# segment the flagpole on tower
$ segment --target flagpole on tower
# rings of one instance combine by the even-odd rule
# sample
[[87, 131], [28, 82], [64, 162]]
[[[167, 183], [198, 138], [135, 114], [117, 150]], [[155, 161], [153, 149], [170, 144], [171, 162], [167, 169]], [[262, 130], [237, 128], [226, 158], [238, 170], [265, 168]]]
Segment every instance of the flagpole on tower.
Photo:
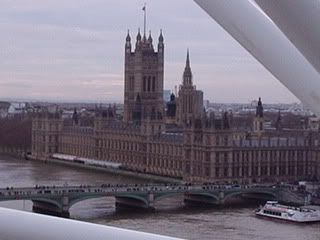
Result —
[[144, 36], [146, 36], [146, 3], [145, 3], [143, 8], [142, 9], [144, 12]]

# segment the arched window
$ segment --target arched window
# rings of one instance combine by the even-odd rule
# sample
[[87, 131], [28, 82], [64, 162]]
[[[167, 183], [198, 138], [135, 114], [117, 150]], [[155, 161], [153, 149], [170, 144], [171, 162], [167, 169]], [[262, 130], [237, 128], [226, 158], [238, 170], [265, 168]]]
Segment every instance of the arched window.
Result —
[[130, 91], [133, 91], [134, 89], [134, 76], [131, 76], [129, 79], [129, 87]]
[[155, 92], [155, 77], [153, 77], [152, 80], [152, 92]]
[[143, 78], [143, 90], [145, 93], [147, 86], [146, 88], [147, 81], [145, 75]]
[[148, 89], [148, 92], [150, 92], [151, 88], [151, 78], [149, 75], [148, 80], [148, 87], [147, 85]]

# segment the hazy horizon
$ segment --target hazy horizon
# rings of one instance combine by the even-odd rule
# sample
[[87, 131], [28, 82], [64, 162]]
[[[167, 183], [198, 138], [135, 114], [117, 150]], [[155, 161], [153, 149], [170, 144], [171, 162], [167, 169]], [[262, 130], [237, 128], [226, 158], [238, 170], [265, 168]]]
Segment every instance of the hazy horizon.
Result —
[[178, 0], [173, 2], [166, 0], [160, 2], [155, 0], [141, 1], [110, 0], [106, 1], [99, 0], [83, 1], [70, 0], [65, 2], [33, 0], [20, 1], [16, 0], [3, 0], [0, 12], [0, 28], [4, 33], [0, 40], [0, 62], [0, 99], [30, 99], [27, 101], [74, 102], [123, 102], [123, 73], [125, 37], [129, 28], [134, 46], [138, 27], [143, 27], [143, 3], [147, 2], [147, 32], [151, 29], [154, 43], [156, 45], [160, 29], [163, 30], [165, 45], [165, 89], [172, 89], [181, 83], [187, 48], [190, 48], [190, 58], [194, 84], [204, 92], [204, 98], [217, 103], [249, 103], [260, 96], [265, 103], [292, 103], [300, 101], [295, 97], [236, 42], [216, 23], [209, 17], [192, 1]]
[[[22, 102], [20, 103], [26, 102], [35, 103], [33, 102], [47, 103], [51, 103], [56, 104], [54, 103], [77, 104], [124, 104], [123, 101], [107, 101], [109, 100], [103, 101], [85, 100], [81, 101], [81, 99], [78, 101], [69, 100], [65, 100], [51, 99], [53, 100], [47, 99], [32, 99], [6, 98], [0, 98], [0, 102]], [[212, 104], [241, 104], [245, 105], [246, 104], [250, 104], [254, 101], [258, 101], [258, 99], [252, 99], [251, 101], [245, 102], [227, 102], [211, 101], [208, 99], [204, 99], [204, 101], [208, 101]], [[283, 105], [303, 104], [299, 101], [293, 102], [266, 102], [262, 100], [263, 104], [266, 105], [275, 105], [280, 104], [278, 105], [285, 104]]]

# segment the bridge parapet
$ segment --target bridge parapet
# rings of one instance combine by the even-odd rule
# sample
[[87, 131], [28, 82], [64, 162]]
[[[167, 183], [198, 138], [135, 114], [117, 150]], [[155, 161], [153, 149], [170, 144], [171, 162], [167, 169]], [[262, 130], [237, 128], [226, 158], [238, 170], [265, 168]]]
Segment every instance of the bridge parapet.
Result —
[[[78, 202], [93, 198], [106, 197], [115, 197], [117, 206], [130, 206], [135, 208], [154, 209], [156, 202], [164, 198], [171, 197], [175, 195], [184, 195], [185, 202], [212, 204], [222, 204], [227, 200], [236, 196], [249, 196], [266, 200], [278, 200], [283, 201], [284, 197], [290, 198], [290, 194], [294, 194], [290, 190], [268, 185], [238, 185], [234, 186], [209, 184], [205, 185], [177, 184], [165, 185], [161, 184], [149, 185], [126, 185], [122, 184], [116, 185], [104, 184], [99, 186], [79, 185], [81, 186], [55, 186], [23, 188], [10, 188], [0, 189], [0, 201], [17, 200], [30, 200], [34, 202], [35, 209], [40, 210], [48, 210], [55, 212], [59, 215], [67, 216], [71, 206]], [[286, 191], [290, 193], [282, 193]]]

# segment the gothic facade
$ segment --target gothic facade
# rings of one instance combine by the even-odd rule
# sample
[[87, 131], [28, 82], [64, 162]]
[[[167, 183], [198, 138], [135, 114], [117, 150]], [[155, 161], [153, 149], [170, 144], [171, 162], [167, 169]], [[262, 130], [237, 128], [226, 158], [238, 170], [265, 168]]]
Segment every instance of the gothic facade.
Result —
[[256, 116], [253, 122], [253, 130], [249, 133], [233, 129], [232, 117], [228, 112], [216, 117], [213, 113], [208, 115], [203, 110], [203, 93], [197, 90], [193, 83], [190, 61], [188, 52], [182, 83], [180, 87], [178, 96], [172, 95], [165, 111], [165, 104], [162, 97], [163, 92], [164, 54], [164, 40], [161, 32], [158, 41], [157, 53], [154, 49], [151, 35], [147, 38], [138, 33], [134, 51], [132, 51], [131, 38], [128, 32], [125, 45], [125, 64], [124, 113], [123, 120], [117, 120], [115, 110], [110, 107], [104, 112], [98, 110], [92, 125], [85, 126], [78, 124], [80, 120], [75, 110], [71, 124], [61, 117], [61, 113], [57, 111], [53, 113], [46, 111], [39, 112], [37, 117], [33, 118], [32, 129], [32, 157], [45, 160], [57, 153], [119, 163], [129, 170], [179, 178], [188, 181], [242, 183], [288, 181], [311, 178], [320, 178], [320, 143], [319, 134], [308, 130], [272, 132], [263, 130], [263, 109], [261, 98], [258, 103]]
[[148, 38], [144, 35], [142, 38], [139, 30], [136, 38], [136, 42], [134, 51], [132, 51], [131, 38], [128, 31], [125, 46], [125, 70], [124, 77], [125, 81], [124, 100], [124, 121], [128, 123], [136, 121], [138, 122], [149, 117], [160, 119], [162, 119], [164, 110], [163, 103], [163, 93], [164, 71], [164, 39], [161, 32], [158, 39], [157, 52], [154, 48], [151, 33]]
[[196, 90], [196, 86], [193, 83], [193, 79], [190, 63], [189, 54], [188, 50], [187, 55], [186, 64], [183, 75], [183, 79], [182, 83], [179, 88], [178, 98], [177, 103], [177, 111], [176, 120], [177, 124], [182, 125], [187, 125], [191, 123], [194, 119], [201, 118], [203, 111], [203, 92], [199, 90]]

